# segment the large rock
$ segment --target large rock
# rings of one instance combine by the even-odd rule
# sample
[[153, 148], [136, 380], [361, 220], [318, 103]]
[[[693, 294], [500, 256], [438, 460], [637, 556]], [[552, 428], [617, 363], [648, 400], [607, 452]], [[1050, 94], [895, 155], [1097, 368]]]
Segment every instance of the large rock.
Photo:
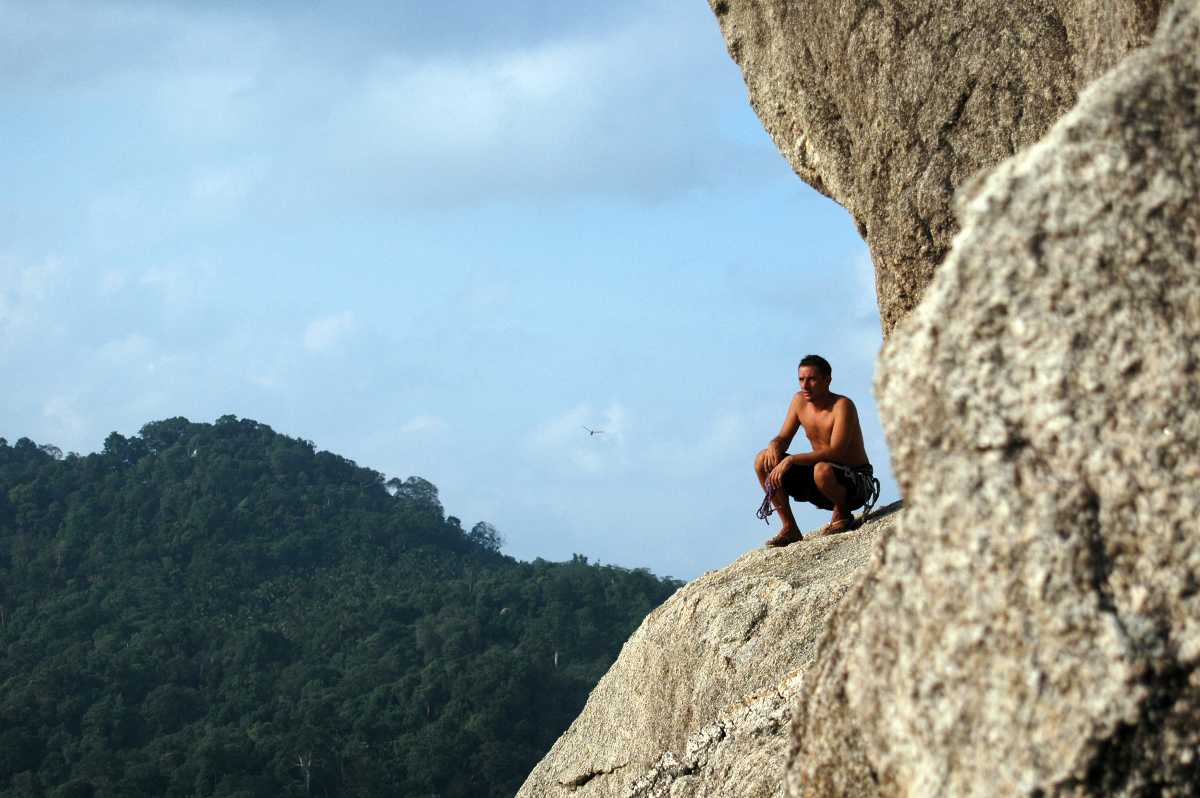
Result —
[[809, 796], [1200, 795], [1200, 143], [1200, 1], [1188, 0], [1165, 14], [1153, 43], [1098, 80], [1044, 139], [969, 187], [960, 200], [961, 232], [921, 303], [884, 346], [877, 387], [893, 460], [908, 506], [877, 567], [838, 608], [797, 716], [789, 782], [792, 794]]
[[866, 568], [878, 541], [895, 526], [888, 507], [858, 531], [834, 537], [813, 538], [783, 549], [751, 551], [724, 569], [711, 572], [686, 585], [647, 618], [624, 647], [618, 659], [592, 693], [582, 713], [527, 778], [519, 797], [658, 795], [669, 789], [672, 796], [705, 795], [708, 783], [728, 784], [729, 796], [774, 795], [781, 789], [790, 737], [792, 702], [834, 606]]
[[917, 304], [958, 228], [950, 205], [953, 192], [980, 169], [990, 168], [1041, 137], [1074, 102], [1079, 90], [1134, 48], [1145, 44], [1155, 27], [1163, 0], [709, 0], [734, 60], [741, 66], [752, 104], [773, 140], [801, 178], [848, 209], [870, 247], [875, 266], [878, 298], [885, 335]]
[[670, 750], [648, 771], [636, 780], [623, 794], [623, 798], [706, 798], [711, 795], [726, 798], [783, 798], [785, 785], [784, 768], [789, 747], [794, 704], [803, 690], [804, 675], [802, 670], [789, 675], [778, 687], [745, 697], [740, 703], [722, 711], [715, 720], [690, 735], [680, 756]]

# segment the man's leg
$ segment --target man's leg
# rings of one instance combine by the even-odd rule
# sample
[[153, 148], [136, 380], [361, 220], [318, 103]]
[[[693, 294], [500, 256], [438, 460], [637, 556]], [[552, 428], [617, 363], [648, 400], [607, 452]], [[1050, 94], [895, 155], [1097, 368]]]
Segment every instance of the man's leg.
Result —
[[[793, 538], [797, 541], [802, 539], [802, 535], [799, 531], [790, 506], [789, 496], [782, 486], [771, 493], [771, 503], [780, 517], [782, 524], [781, 532], [773, 540], [782, 541], [789, 538]], [[767, 489], [766, 480], [770, 472], [765, 463], [767, 452], [764, 448], [757, 456], [755, 462], [755, 470], [764, 493]]]
[[840, 523], [847, 522], [853, 518], [852, 511], [849, 506], [847, 489], [838, 479], [834, 468], [830, 463], [822, 462], [814, 466], [813, 475], [814, 481], [817, 487], [828, 499], [834, 507], [830, 522], [830, 527]]

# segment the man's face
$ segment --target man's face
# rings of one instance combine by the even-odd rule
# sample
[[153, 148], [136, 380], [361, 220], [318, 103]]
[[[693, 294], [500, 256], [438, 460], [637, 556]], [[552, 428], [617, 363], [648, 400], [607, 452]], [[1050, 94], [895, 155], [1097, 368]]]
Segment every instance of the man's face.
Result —
[[810, 366], [800, 366], [798, 372], [798, 379], [803, 397], [810, 401], [823, 397], [828, 391], [831, 380], [823, 375], [817, 368]]

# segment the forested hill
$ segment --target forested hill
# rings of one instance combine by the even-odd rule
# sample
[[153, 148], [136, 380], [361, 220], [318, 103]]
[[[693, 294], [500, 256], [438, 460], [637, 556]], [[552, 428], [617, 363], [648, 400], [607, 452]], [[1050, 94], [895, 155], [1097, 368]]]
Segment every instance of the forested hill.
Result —
[[209, 425], [178, 418], [147, 424], [136, 437], [109, 436], [100, 454], [63, 456], [53, 446], [0, 440], [0, 796], [508, 796], [578, 713], [588, 694], [642, 618], [680, 585], [647, 572], [587, 563], [519, 562], [499, 552], [500, 536], [486, 523], [465, 532], [456, 518], [444, 516], [434, 486], [418, 477], [399, 482], [250, 420], [226, 416]]

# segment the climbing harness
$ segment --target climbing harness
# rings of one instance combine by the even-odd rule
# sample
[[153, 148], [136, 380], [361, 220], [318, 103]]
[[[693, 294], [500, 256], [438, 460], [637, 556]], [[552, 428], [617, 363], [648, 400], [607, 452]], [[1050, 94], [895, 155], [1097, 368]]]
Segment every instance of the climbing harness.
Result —
[[[846, 475], [855, 486], [856, 495], [865, 497], [860, 520], [865, 520], [869, 515], [878, 500], [880, 492], [880, 484], [878, 479], [874, 477], [873, 470], [869, 465], [856, 467], [848, 466], [831, 462], [831, 466]], [[756, 517], [769, 524], [769, 516], [775, 511], [771, 499], [773, 490], [768, 484], [763, 501], [756, 513]]]
[[880, 484], [878, 479], [874, 477], [873, 470], [869, 465], [855, 467], [832, 463], [832, 467], [842, 472], [854, 483], [856, 494], [865, 498], [860, 519], [865, 520], [869, 515], [879, 497], [880, 491]]

